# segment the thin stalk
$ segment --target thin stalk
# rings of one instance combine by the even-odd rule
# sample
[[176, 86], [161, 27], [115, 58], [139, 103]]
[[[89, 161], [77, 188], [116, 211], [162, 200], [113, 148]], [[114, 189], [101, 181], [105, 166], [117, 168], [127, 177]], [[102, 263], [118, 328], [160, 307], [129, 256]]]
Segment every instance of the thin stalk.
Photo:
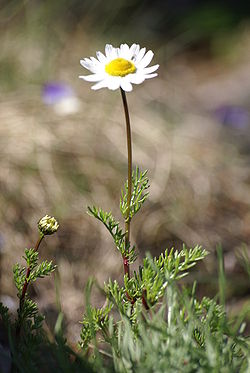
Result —
[[[18, 323], [16, 330], [16, 336], [19, 337], [21, 329], [21, 320], [20, 318], [24, 302], [25, 297], [27, 290], [29, 282], [28, 280], [30, 275], [31, 270], [30, 266], [29, 266], [26, 273], [25, 280], [23, 287], [22, 292], [19, 303], [18, 318], [19, 318]], [[45, 235], [41, 234], [38, 239], [35, 246], [34, 251], [37, 251]]]
[[[127, 250], [129, 250], [130, 240], [130, 206], [132, 190], [132, 140], [129, 113], [127, 101], [125, 92], [121, 87], [121, 93], [126, 123], [127, 146], [128, 158], [128, 182], [127, 205], [127, 214], [125, 220], [125, 246]], [[124, 273], [124, 274], [128, 274], [128, 277], [130, 277], [129, 265], [128, 261], [126, 257], [123, 257]]]
[[226, 299], [226, 281], [224, 263], [224, 259], [223, 250], [220, 244], [217, 247], [218, 266], [218, 276], [219, 294], [220, 304], [224, 307], [225, 307]]

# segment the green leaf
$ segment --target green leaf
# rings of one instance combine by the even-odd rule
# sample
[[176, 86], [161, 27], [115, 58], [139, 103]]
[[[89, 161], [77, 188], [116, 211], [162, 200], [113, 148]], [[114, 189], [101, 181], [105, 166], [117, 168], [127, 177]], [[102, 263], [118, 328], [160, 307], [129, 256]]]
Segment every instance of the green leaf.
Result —
[[31, 270], [37, 266], [38, 260], [38, 254], [39, 254], [35, 249], [31, 248], [32, 249], [25, 249], [25, 256], [23, 256], [26, 262], [28, 267], [30, 267]]
[[25, 282], [26, 273], [26, 269], [25, 267], [21, 267], [19, 263], [16, 263], [13, 267], [13, 272], [14, 282], [16, 287], [18, 291], [18, 296], [20, 296], [21, 295], [23, 286]]
[[110, 233], [112, 237], [116, 247], [120, 252], [123, 258], [127, 259], [130, 265], [132, 263], [136, 260], [137, 257], [136, 250], [135, 246], [131, 247], [130, 248], [130, 243], [126, 248], [125, 243], [125, 234], [119, 225], [120, 223], [114, 219], [111, 212], [106, 212], [101, 209], [94, 206], [92, 207], [88, 207], [88, 211], [89, 215], [93, 216], [97, 219], [103, 223]]
[[29, 281], [34, 281], [38, 278], [44, 278], [44, 277], [49, 275], [55, 270], [57, 266], [55, 265], [53, 265], [52, 261], [48, 262], [49, 261], [45, 260], [34, 269], [31, 273], [29, 277]]
[[[121, 192], [120, 205], [120, 210], [124, 218], [131, 220], [134, 215], [138, 212], [143, 204], [147, 198], [149, 194], [147, 190], [149, 187], [149, 180], [147, 176], [147, 170], [143, 172], [140, 172], [138, 167], [136, 167], [136, 170], [132, 172], [132, 189], [130, 205], [128, 207], [128, 181], [125, 182], [124, 188]], [[129, 209], [129, 214], [127, 213]]]

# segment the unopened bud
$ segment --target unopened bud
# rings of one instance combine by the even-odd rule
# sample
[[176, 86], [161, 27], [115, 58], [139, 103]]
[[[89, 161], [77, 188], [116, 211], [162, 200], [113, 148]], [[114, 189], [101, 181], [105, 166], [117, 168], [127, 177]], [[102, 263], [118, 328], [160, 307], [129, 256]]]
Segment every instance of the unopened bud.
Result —
[[58, 230], [59, 226], [59, 225], [56, 219], [55, 218], [48, 215], [46, 215], [38, 221], [38, 228], [42, 235], [50, 235], [54, 233]]

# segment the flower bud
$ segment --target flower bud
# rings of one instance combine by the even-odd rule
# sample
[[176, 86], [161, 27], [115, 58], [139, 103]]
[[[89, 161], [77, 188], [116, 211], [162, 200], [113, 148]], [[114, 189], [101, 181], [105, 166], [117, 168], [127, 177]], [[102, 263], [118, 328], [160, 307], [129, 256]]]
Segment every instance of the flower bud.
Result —
[[41, 234], [44, 235], [50, 235], [54, 233], [58, 230], [59, 226], [59, 225], [56, 219], [55, 218], [48, 215], [46, 215], [38, 221], [38, 228]]

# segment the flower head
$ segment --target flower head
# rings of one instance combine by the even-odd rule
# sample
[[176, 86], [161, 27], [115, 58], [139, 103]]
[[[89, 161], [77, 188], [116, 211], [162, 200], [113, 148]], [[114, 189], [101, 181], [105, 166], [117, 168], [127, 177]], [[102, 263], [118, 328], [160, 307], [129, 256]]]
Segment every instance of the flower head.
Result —
[[46, 215], [38, 221], [38, 228], [42, 235], [50, 235], [54, 233], [58, 230], [59, 226], [59, 225], [56, 219], [55, 218], [48, 215]]
[[80, 61], [81, 65], [93, 73], [90, 75], [78, 77], [90, 82], [97, 82], [91, 88], [95, 90], [106, 87], [112, 90], [115, 90], [121, 87], [123, 90], [128, 92], [132, 90], [132, 84], [141, 84], [146, 79], [152, 78], [158, 75], [155, 71], [159, 68], [159, 64], [150, 67], [146, 67], [150, 64], [154, 54], [150, 49], [146, 54], [146, 48], [140, 48], [139, 44], [134, 44], [130, 47], [126, 44], [121, 44], [119, 48], [116, 48], [109, 44], [106, 44], [105, 49], [105, 55], [101, 52], [96, 52], [97, 58], [92, 57], [84, 59]]

